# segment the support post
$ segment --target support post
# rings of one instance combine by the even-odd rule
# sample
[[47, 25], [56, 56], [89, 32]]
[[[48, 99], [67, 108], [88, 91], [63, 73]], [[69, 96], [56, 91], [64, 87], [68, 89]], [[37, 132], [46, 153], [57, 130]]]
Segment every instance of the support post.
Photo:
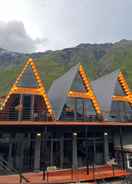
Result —
[[34, 107], [35, 99], [35, 95], [32, 95], [31, 98], [31, 120], [34, 120]]
[[10, 167], [13, 167], [13, 161], [12, 152], [13, 144], [13, 140], [11, 139], [13, 139], [11, 135], [10, 136], [9, 147], [8, 158], [8, 162]]
[[86, 137], [86, 164], [87, 170], [87, 174], [89, 174], [89, 156], [88, 151], [89, 153], [88, 146], [88, 137]]
[[63, 168], [63, 164], [64, 156], [64, 138], [63, 135], [60, 139], [60, 168]]
[[50, 156], [50, 166], [54, 165], [53, 164], [53, 146], [54, 142], [52, 137], [51, 139], [51, 143], [50, 147], [51, 145]]
[[122, 131], [122, 127], [120, 127], [120, 146], [122, 159], [122, 166], [125, 171], [125, 159], [124, 155], [123, 142], [123, 138]]
[[109, 160], [109, 147], [108, 134], [107, 132], [104, 132], [104, 159], [106, 164]]
[[89, 154], [88, 145], [88, 127], [86, 127], [85, 130], [85, 145], [86, 143], [85, 148], [85, 152], [86, 162], [87, 172], [87, 176], [89, 173], [89, 156], [88, 152]]
[[24, 166], [24, 161], [23, 163], [24, 159], [24, 152], [25, 142], [25, 138], [23, 136], [23, 140], [21, 142], [21, 146], [20, 159], [20, 169], [22, 170]]
[[41, 142], [41, 133], [37, 133], [36, 135], [35, 142], [35, 146], [34, 159], [34, 170], [40, 170], [40, 156]]
[[72, 166], [73, 170], [77, 170], [78, 166], [78, 162], [77, 153], [77, 133], [73, 133], [73, 137], [72, 148]]
[[19, 104], [18, 113], [18, 120], [21, 121], [22, 120], [23, 110], [23, 96], [24, 98], [23, 94], [20, 94]]
[[85, 103], [84, 99], [82, 99], [83, 111], [82, 115], [83, 113], [83, 121], [85, 121]]
[[15, 164], [16, 170], [17, 168], [20, 172], [23, 168], [23, 163], [24, 149], [24, 134], [22, 133], [16, 133], [15, 138], [16, 149], [15, 156], [16, 157], [15, 160]]
[[47, 164], [49, 160], [48, 153], [48, 148], [47, 143], [48, 145], [47, 137], [48, 139], [48, 133], [47, 126], [45, 126], [44, 135], [44, 139], [45, 145], [44, 143], [45, 147], [45, 170], [47, 168], [48, 164]]
[[31, 133], [29, 132], [26, 140], [27, 140], [26, 146], [27, 154], [27, 168], [30, 169], [31, 167]]
[[93, 141], [93, 165], [92, 163], [93, 168], [92, 166], [93, 172], [93, 180], [96, 180], [95, 175], [95, 165], [96, 151], [96, 143], [94, 138]]

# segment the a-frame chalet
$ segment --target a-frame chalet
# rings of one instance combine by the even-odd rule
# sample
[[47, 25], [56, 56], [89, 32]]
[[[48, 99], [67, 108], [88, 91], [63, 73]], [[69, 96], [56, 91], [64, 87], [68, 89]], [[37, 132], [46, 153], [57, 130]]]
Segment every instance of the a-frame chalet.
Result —
[[101, 113], [100, 106], [92, 88], [91, 83], [82, 65], [78, 64], [77, 65], [73, 67], [67, 72], [62, 76], [55, 80], [51, 86], [48, 93], [53, 109], [55, 113], [56, 120], [84, 120], [84, 121], [88, 120], [101, 118]]
[[38, 70], [33, 60], [31, 58], [27, 60], [27, 61], [21, 72], [18, 76], [16, 80], [2, 104], [0, 109], [1, 111], [1, 118], [7, 119], [6, 118], [13, 120], [44, 120], [53, 119], [53, 113], [52, 108], [45, 90], [44, 82], [42, 81]]

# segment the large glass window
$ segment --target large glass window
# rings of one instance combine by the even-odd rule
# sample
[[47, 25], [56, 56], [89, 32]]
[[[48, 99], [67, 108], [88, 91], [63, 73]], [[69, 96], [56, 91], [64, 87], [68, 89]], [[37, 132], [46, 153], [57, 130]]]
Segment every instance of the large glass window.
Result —
[[120, 121], [122, 120], [127, 121], [128, 121], [132, 120], [132, 109], [129, 103], [128, 102], [114, 101], [112, 103], [110, 115], [110, 118]]
[[86, 92], [86, 90], [84, 86], [83, 82], [79, 74], [77, 75], [76, 76], [76, 77], [72, 85], [71, 90], [76, 91]]
[[93, 107], [91, 100], [89, 100], [78, 98], [67, 98], [66, 102], [63, 108], [62, 114], [61, 115], [61, 119], [65, 120], [69, 120], [86, 121], [95, 121], [96, 119], [96, 113]]

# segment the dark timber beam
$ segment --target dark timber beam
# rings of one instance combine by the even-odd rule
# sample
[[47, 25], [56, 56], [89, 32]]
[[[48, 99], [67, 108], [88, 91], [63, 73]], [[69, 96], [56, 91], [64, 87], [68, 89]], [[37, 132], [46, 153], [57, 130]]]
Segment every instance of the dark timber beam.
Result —
[[24, 98], [23, 94], [20, 94], [19, 104], [18, 113], [18, 120], [21, 121], [22, 120], [23, 110], [23, 98]]
[[34, 109], [35, 99], [35, 95], [32, 95], [31, 98], [31, 119], [34, 120]]
[[77, 119], [77, 100], [78, 99], [74, 98], [74, 121], [78, 120]]
[[82, 107], [83, 114], [82, 112], [83, 116], [83, 120], [85, 120], [85, 102], [86, 101], [82, 100], [82, 104], [83, 108]]

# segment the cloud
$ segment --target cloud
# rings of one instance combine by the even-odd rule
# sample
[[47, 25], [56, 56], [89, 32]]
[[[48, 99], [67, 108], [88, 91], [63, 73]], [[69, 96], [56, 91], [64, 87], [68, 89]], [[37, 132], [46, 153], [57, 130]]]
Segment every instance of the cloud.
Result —
[[[0, 0], [1, 4], [0, 9], [0, 20], [6, 21], [17, 20], [21, 20], [22, 22], [13, 21], [13, 22], [4, 23], [0, 22], [0, 47], [4, 47], [9, 49], [21, 52], [27, 52], [40, 51], [52, 49], [53, 50], [65, 48], [74, 46], [81, 43], [90, 43], [115, 42], [124, 38], [127, 39], [132, 39], [132, 20], [131, 22], [132, 13], [131, 9], [132, 5], [132, 0], [78, 0], [27, 0], [13, 0], [13, 2], [8, 0]], [[48, 40], [42, 38], [44, 37], [48, 38]], [[38, 38], [35, 41], [34, 38]], [[43, 37], [39, 38], [36, 37]]]
[[23, 52], [27, 53], [36, 51], [39, 47], [45, 44], [46, 40], [47, 39], [36, 38], [35, 40], [30, 37], [27, 33], [24, 26], [23, 22], [19, 21], [14, 21], [6, 22], [0, 21], [0, 48], [9, 49], [7, 50], [18, 52]]
[[[45, 6], [41, 6], [38, 2], [38, 6], [34, 3], [32, 7], [32, 14], [34, 15], [33, 24], [37, 25], [41, 31], [49, 40], [46, 46], [46, 48], [54, 50], [77, 45], [77, 44], [87, 42], [85, 43], [115, 42], [124, 38], [127, 39], [132, 39], [132, 20], [131, 22], [132, 12], [131, 10], [132, 6], [132, 0], [90, 0], [48, 0], [45, 4]], [[39, 9], [36, 11], [36, 7]]]

